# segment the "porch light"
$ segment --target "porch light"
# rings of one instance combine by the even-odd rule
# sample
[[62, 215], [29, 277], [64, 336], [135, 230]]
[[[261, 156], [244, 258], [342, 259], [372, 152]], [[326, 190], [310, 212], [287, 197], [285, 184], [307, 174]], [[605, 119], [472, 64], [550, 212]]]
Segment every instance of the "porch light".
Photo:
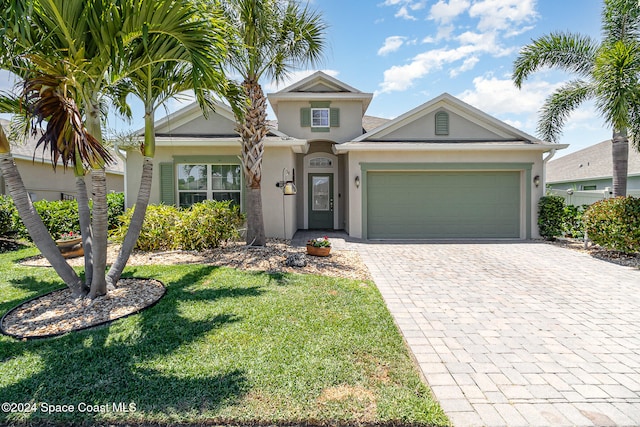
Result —
[[537, 175], [533, 178], [533, 182], [536, 187], [539, 187], [540, 183], [540, 177], [541, 176]]
[[355, 178], [355, 184], [356, 188], [359, 188], [360, 186], [360, 178], [361, 177], [357, 176]]
[[[294, 182], [295, 178], [295, 168], [290, 173], [285, 167], [282, 172], [282, 180], [275, 183], [277, 188], [282, 188], [283, 195], [293, 195], [297, 194], [297, 189]], [[289, 180], [285, 180], [286, 175], [292, 178]]]

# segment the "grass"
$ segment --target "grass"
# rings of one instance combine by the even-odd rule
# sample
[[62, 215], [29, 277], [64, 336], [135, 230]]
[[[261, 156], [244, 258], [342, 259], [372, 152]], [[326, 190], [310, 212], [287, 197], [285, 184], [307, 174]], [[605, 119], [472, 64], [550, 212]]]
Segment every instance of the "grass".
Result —
[[[0, 335], [0, 394], [2, 402], [35, 403], [38, 410], [28, 413], [0, 413], [0, 423], [38, 424], [47, 423], [142, 423], [299, 424], [448, 425], [446, 417], [418, 376], [417, 371], [377, 289], [372, 283], [310, 275], [256, 273], [203, 265], [134, 267], [126, 270], [127, 276], [156, 278], [167, 286], [166, 296], [154, 307], [106, 326], [49, 339], [21, 341]], [[0, 254], [0, 313], [4, 313], [22, 301], [63, 286], [51, 269], [16, 266], [14, 261], [38, 252], [30, 248]], [[73, 405], [74, 412], [45, 413], [43, 409], [66, 409], [43, 405]]]

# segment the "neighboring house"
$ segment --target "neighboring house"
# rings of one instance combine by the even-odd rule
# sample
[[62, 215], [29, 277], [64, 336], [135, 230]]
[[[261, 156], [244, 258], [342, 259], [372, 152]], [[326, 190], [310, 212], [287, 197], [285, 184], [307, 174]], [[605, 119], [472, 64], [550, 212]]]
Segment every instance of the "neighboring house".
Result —
[[[57, 166], [56, 171], [53, 170], [49, 153], [43, 154], [42, 148], [36, 150], [37, 138], [31, 137], [23, 144], [12, 144], [12, 154], [26, 188], [33, 201], [42, 200], [49, 200], [74, 199], [76, 190], [74, 173], [71, 168], [65, 170], [62, 165]], [[122, 159], [115, 155], [116, 164], [107, 166], [107, 191], [112, 192], [124, 192], [124, 165]], [[4, 181], [0, 172], [0, 194], [8, 194]], [[0, 123], [6, 130], [10, 122], [6, 120], [0, 118]], [[90, 186], [89, 179], [86, 184]]]
[[[395, 119], [387, 120], [365, 116], [366, 111], [373, 97], [321, 72], [316, 73], [268, 97], [278, 121], [278, 130], [271, 130], [266, 139], [263, 161], [262, 192], [266, 235], [291, 238], [297, 229], [346, 230], [351, 237], [373, 239], [528, 238], [537, 237], [537, 201], [544, 193], [544, 153], [567, 146], [545, 143], [496, 119], [448, 94], [443, 94]], [[205, 120], [197, 105], [191, 105], [156, 122], [156, 154], [151, 203], [165, 203], [185, 206], [202, 199], [231, 199], [243, 206], [244, 187], [240, 164], [240, 144], [230, 108], [221, 105]], [[126, 204], [132, 206], [137, 195], [142, 158], [138, 149], [126, 152]], [[298, 194], [285, 197], [279, 183], [290, 180], [295, 182]]]
[[[553, 160], [547, 164], [547, 184], [554, 190], [565, 190], [570, 189], [580, 191], [585, 190], [604, 190], [612, 187], [612, 140], [607, 140]], [[630, 141], [629, 154], [627, 191], [640, 190], [640, 152]]]

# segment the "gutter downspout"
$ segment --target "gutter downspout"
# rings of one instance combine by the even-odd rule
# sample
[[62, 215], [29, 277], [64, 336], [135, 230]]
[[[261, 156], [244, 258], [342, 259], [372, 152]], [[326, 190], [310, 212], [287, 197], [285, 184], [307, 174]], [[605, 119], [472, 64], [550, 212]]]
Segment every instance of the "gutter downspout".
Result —
[[546, 169], [548, 161], [552, 159], [555, 155], [557, 150], [554, 148], [555, 149], [551, 149], [547, 157], [543, 158], [542, 179], [543, 177], [542, 183], [544, 191], [543, 195], [546, 195]]

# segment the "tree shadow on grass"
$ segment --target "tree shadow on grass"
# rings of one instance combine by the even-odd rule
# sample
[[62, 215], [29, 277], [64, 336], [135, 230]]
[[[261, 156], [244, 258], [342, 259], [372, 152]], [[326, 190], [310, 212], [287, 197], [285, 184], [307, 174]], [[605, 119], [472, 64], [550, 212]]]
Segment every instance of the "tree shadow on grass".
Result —
[[[33, 374], [0, 388], [3, 401], [16, 402], [43, 402], [62, 405], [127, 403], [135, 403], [137, 411], [162, 419], [179, 419], [183, 416], [192, 416], [202, 413], [215, 413], [221, 408], [234, 403], [248, 391], [249, 385], [244, 371], [213, 363], [210, 368], [192, 371], [202, 358], [216, 358], [215, 352], [205, 354], [183, 350], [193, 343], [198, 343], [243, 319], [233, 313], [213, 314], [199, 313], [198, 320], [190, 319], [180, 309], [191, 301], [206, 301], [212, 303], [229, 298], [250, 298], [259, 296], [265, 291], [259, 286], [208, 288], [197, 288], [217, 267], [198, 267], [166, 284], [167, 294], [158, 304], [136, 315], [111, 325], [69, 334], [56, 338], [23, 342], [4, 338], [0, 340], [0, 354], [6, 366], [23, 364], [18, 356], [28, 353], [37, 355]], [[10, 421], [37, 424], [43, 422], [91, 422], [103, 420], [104, 415], [93, 413], [69, 413], [49, 414], [38, 411], [22, 416], [0, 413], [0, 424]], [[111, 412], [106, 416], [117, 419], [119, 415]]]

